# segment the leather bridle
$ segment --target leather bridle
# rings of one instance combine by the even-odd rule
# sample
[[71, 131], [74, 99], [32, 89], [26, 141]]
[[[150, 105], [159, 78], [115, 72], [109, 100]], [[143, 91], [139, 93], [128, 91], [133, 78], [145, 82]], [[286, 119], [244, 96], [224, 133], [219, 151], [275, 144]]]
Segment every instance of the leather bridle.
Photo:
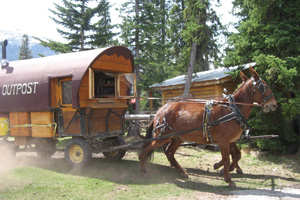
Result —
[[[254, 80], [254, 78], [251, 78], [251, 79], [253, 83], [253, 92], [252, 99], [254, 99], [256, 89], [257, 90], [258, 90], [261, 95], [264, 102], [262, 103], [264, 104], [270, 99], [274, 96], [272, 92], [269, 96], [267, 96], [265, 95], [266, 91], [266, 86], [263, 82], [261, 78], [257, 81]], [[251, 92], [251, 91], [249, 87], [248, 83], [247, 81], [247, 86], [249, 90], [250, 94]]]

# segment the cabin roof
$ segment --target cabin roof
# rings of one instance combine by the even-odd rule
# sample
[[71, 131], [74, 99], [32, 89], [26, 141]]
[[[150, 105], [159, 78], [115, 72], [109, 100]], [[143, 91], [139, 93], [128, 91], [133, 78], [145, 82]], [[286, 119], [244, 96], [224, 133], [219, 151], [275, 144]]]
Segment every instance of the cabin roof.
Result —
[[[195, 73], [193, 74], [192, 83], [194, 83], [220, 80], [226, 77], [230, 76], [229, 72], [233, 71], [239, 68], [241, 68], [244, 70], [249, 68], [249, 66], [255, 67], [256, 63], [249, 63], [241, 66], [237, 66], [226, 68], [222, 67], [217, 69], [206, 71]], [[164, 81], [163, 82], [151, 85], [150, 88], [156, 89], [160, 89], [167, 88], [171, 86], [181, 85], [185, 84], [186, 80], [186, 75], [181, 75]]]
[[51, 96], [50, 79], [57, 78], [72, 77], [72, 104], [73, 108], [79, 108], [79, 89], [81, 81], [87, 71], [96, 61], [100, 60], [102, 55], [106, 55], [110, 56], [113, 55], [122, 56], [126, 59], [130, 60], [131, 67], [133, 73], [134, 67], [134, 63], [131, 51], [125, 47], [119, 46], [86, 51], [77, 52], [57, 55], [46, 57], [10, 62], [8, 67], [0, 68], [0, 112], [40, 111], [46, 110], [50, 110]]

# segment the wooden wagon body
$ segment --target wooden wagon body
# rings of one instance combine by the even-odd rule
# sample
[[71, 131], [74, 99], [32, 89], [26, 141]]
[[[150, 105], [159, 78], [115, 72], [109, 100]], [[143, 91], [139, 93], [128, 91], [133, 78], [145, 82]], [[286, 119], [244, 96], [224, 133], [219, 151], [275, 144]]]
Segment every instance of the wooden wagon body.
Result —
[[[14, 137], [14, 145], [19, 146], [25, 146], [32, 145], [37, 147], [45, 145], [50, 148], [53, 146], [55, 138], [68, 137], [79, 138], [81, 143], [89, 143], [89, 151], [95, 151], [100, 144], [96, 141], [108, 140], [114, 138], [113, 142], [120, 142], [117, 138], [124, 133], [124, 116], [128, 106], [128, 99], [119, 97], [135, 96], [135, 85], [134, 62], [132, 52], [123, 46], [115, 46], [113, 47], [58, 55], [41, 58], [10, 62], [8, 66], [2, 67], [0, 71], [0, 119], [2, 127], [0, 134], [3, 137]], [[41, 150], [43, 155], [47, 154], [45, 150]]]

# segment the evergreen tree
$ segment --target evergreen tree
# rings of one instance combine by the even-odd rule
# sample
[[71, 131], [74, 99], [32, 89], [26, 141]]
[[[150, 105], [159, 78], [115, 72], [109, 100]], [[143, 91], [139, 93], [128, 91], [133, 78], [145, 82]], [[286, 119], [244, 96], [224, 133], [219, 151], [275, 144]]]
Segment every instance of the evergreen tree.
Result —
[[173, 6], [171, 10], [169, 23], [170, 27], [169, 35], [174, 45], [173, 47], [175, 58], [177, 64], [176, 69], [186, 74], [190, 60], [192, 45], [195, 41], [197, 45], [196, 48], [195, 68], [192, 72], [204, 71], [208, 70], [209, 66], [220, 61], [219, 55], [220, 53], [219, 46], [217, 42], [217, 38], [223, 31], [222, 25], [218, 17], [212, 7], [211, 1], [205, 0], [174, 0]]
[[19, 60], [23, 60], [32, 58], [33, 57], [31, 51], [29, 47], [29, 39], [27, 35], [25, 34], [24, 34], [22, 39], [22, 43], [20, 49], [19, 56]]
[[97, 22], [94, 24], [92, 29], [95, 33], [91, 35], [91, 40], [90, 44], [94, 47], [106, 47], [112, 45], [116, 43], [113, 39], [117, 34], [112, 31], [116, 26], [111, 24], [111, 19], [110, 15], [109, 10], [111, 6], [107, 0], [101, 0], [98, 5], [95, 9], [97, 17], [99, 18]]
[[85, 46], [90, 36], [86, 34], [92, 29], [91, 23], [90, 22], [95, 13], [92, 9], [87, 6], [91, 0], [62, 0], [63, 6], [55, 4], [55, 10], [49, 10], [57, 17], [50, 17], [54, 22], [64, 27], [66, 29], [57, 29], [58, 33], [59, 33], [68, 41], [67, 45], [71, 47], [73, 51], [76, 50], [85, 50]]
[[141, 69], [136, 69], [136, 73], [142, 72], [137, 79], [139, 80], [138, 85], [140, 89], [147, 89], [151, 84], [159, 82], [167, 78], [170, 73], [168, 68], [171, 62], [169, 49], [170, 47], [170, 42], [168, 41], [166, 32], [167, 26], [166, 20], [167, 22], [168, 5], [165, 0], [131, 0], [123, 4], [123, 8], [121, 11], [121, 16], [123, 21], [120, 26], [121, 30], [121, 37], [124, 41], [124, 45], [128, 46], [135, 54], [135, 65]]
[[238, 33], [231, 34], [229, 41], [229, 45], [224, 62], [227, 66], [238, 65], [251, 62], [258, 63], [256, 69], [268, 83], [272, 90], [280, 106], [275, 113], [267, 116], [265, 115], [253, 122], [254, 134], [279, 134], [281, 138], [277, 139], [255, 141], [259, 148], [277, 151], [284, 151], [285, 147], [289, 147], [299, 140], [299, 135], [291, 125], [295, 122], [299, 124], [300, 104], [300, 81], [299, 77], [300, 71], [300, 59], [299, 55], [300, 51], [298, 44], [300, 40], [300, 12], [299, 14], [300, 5], [298, 1], [272, 0], [260, 0], [262, 1], [251, 0], [243, 1], [237, 0], [233, 3], [238, 9], [237, 17], [242, 17], [238, 27]]
[[56, 9], [50, 10], [56, 17], [50, 17], [54, 22], [63, 27], [56, 30], [67, 40], [67, 43], [63, 43], [51, 40], [46, 41], [39, 39], [42, 45], [46, 46], [55, 51], [61, 53], [66, 53], [66, 52], [91, 49], [97, 47], [101, 47], [113, 44], [113, 37], [115, 34], [111, 32], [114, 27], [110, 24], [111, 22], [109, 15], [109, 10], [110, 6], [108, 0], [102, 0], [98, 3], [96, 7], [92, 8], [90, 3], [96, 0], [62, 0], [63, 5], [54, 4]]

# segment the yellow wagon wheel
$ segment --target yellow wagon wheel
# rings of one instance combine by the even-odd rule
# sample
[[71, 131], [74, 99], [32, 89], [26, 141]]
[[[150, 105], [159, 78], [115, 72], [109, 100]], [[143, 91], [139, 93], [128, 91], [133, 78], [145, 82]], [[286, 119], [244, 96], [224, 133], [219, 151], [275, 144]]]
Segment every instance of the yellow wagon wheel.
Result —
[[85, 166], [91, 161], [92, 157], [92, 150], [89, 144], [83, 139], [75, 138], [76, 139], [72, 139], [66, 146], [65, 153], [65, 158], [68, 163], [73, 167], [75, 167], [79, 168]]

